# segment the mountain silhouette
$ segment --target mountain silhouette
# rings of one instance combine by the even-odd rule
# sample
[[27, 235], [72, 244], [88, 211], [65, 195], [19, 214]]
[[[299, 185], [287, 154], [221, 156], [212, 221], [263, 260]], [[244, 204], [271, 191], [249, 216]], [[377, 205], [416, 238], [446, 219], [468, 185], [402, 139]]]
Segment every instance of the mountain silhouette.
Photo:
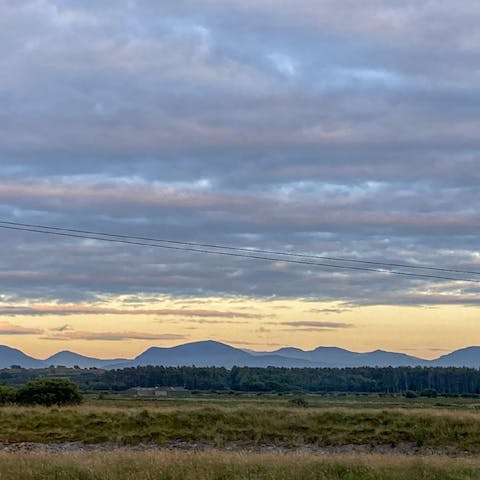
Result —
[[449, 366], [456, 367], [463, 367], [480, 368], [480, 346], [471, 346], [466, 348], [460, 349], [450, 353], [442, 356], [435, 360], [431, 362], [433, 366], [440, 366], [445, 367]]
[[464, 367], [480, 368], [480, 346], [473, 346], [457, 350], [433, 360], [427, 360], [401, 353], [378, 350], [364, 353], [354, 352], [337, 347], [318, 347], [312, 350], [304, 350], [292, 347], [281, 348], [272, 352], [257, 352], [245, 350], [212, 340], [208, 340], [167, 347], [151, 347], [132, 359], [100, 359], [86, 356], [70, 351], [61, 351], [44, 360], [40, 360], [27, 355], [21, 351], [7, 346], [0, 346], [0, 368], [9, 368], [12, 364], [27, 368], [41, 368], [53, 365], [59, 366], [88, 368], [92, 367], [110, 369], [150, 365], [163, 366], [195, 366], [202, 367], [213, 366], [229, 368], [234, 366], [265, 367], [269, 366], [290, 368], [321, 367], [339, 368], [352, 367], [397, 367], [401, 366]]
[[376, 366], [380, 367], [389, 366], [413, 366], [424, 365], [429, 362], [422, 359], [401, 353], [389, 352], [377, 350], [371, 352], [363, 353], [352, 352], [348, 350], [337, 347], [325, 347], [321, 346], [309, 351], [304, 351], [297, 348], [288, 347], [277, 350], [273, 353], [290, 358], [297, 358], [306, 360], [319, 366], [332, 367], [349, 367]]
[[209, 366], [220, 366], [228, 368], [235, 366], [248, 366], [255, 367], [278, 366], [311, 366], [310, 362], [299, 359], [290, 359], [274, 354], [267, 354], [258, 356], [220, 342], [209, 340], [185, 344], [169, 348], [151, 347], [129, 363], [136, 366], [149, 365], [177, 366], [182, 365]]
[[44, 365], [42, 361], [29, 356], [25, 354], [21, 351], [7, 346], [0, 346], [0, 368], [8, 368], [13, 365], [17, 365], [26, 368], [40, 368]]
[[81, 368], [88, 368], [93, 367], [102, 368], [108, 365], [128, 361], [125, 359], [99, 359], [82, 355], [69, 351], [61, 351], [47, 358], [44, 362], [47, 366], [53, 365], [56, 366], [62, 366], [71, 367], [78, 366]]

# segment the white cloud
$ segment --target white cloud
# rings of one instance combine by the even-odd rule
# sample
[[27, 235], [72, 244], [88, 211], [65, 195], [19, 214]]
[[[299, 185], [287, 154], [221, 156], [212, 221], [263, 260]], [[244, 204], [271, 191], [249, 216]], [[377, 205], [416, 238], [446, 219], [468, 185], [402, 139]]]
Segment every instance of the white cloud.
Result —
[[270, 53], [268, 57], [275, 69], [280, 73], [288, 77], [293, 77], [297, 75], [298, 71], [298, 67], [297, 63], [290, 56], [280, 53]]

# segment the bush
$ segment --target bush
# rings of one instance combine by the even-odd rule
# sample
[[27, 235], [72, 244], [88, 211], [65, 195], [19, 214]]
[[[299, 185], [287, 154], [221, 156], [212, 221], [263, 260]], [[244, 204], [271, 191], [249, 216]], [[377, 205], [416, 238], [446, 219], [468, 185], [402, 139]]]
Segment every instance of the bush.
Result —
[[295, 397], [291, 399], [290, 398], [289, 403], [296, 406], [305, 408], [309, 406], [309, 405], [307, 401], [304, 397]]
[[416, 392], [411, 390], [407, 390], [404, 395], [407, 398], [417, 398], [418, 396]]
[[433, 398], [437, 397], [438, 394], [436, 390], [434, 389], [426, 389], [421, 391], [420, 396], [425, 397]]
[[17, 395], [17, 391], [15, 388], [7, 386], [1, 385], [0, 388], [0, 405], [2, 405], [10, 403], [14, 403], [16, 400]]
[[52, 378], [50, 379], [36, 379], [29, 382], [19, 389], [17, 396], [17, 402], [26, 405], [33, 405], [35, 404], [48, 406], [57, 405], [61, 405], [78, 404], [82, 401], [82, 397], [76, 385], [68, 379]]

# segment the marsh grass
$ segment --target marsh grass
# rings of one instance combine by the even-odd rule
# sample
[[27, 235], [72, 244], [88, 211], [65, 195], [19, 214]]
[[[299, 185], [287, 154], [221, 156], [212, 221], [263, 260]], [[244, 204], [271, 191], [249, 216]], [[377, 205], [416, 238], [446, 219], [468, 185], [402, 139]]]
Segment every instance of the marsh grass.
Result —
[[32, 442], [43, 443], [78, 442], [93, 444], [107, 442], [126, 445], [151, 443], [165, 446], [178, 441], [189, 443], [197, 442], [216, 447], [223, 447], [232, 443], [242, 447], [273, 445], [285, 447], [359, 445], [395, 445], [407, 443], [423, 448], [475, 453], [480, 453], [480, 413], [427, 409], [412, 410], [390, 409], [319, 408], [260, 406], [179, 406], [164, 404], [145, 408], [87, 405], [66, 408], [24, 407], [7, 407], [0, 409], [0, 443]]
[[[480, 399], [455, 397], [439, 397], [435, 398], [419, 397], [408, 399], [403, 396], [395, 395], [363, 394], [306, 394], [301, 396], [308, 402], [310, 407], [319, 408], [353, 408], [376, 409], [380, 408], [421, 409], [480, 410]], [[289, 403], [291, 399], [298, 397], [298, 394], [250, 394], [204, 393], [186, 396], [170, 398], [133, 398], [129, 396], [116, 393], [117, 394], [102, 394], [102, 399], [98, 399], [98, 395], [86, 395], [88, 404], [103, 406], [114, 405], [126, 408], [133, 408], [157, 405], [161, 404], [179, 407], [183, 406], [204, 405], [227, 406], [231, 405], [242, 406], [281, 406]]]
[[468, 480], [480, 479], [480, 462], [476, 460], [460, 460], [438, 457], [373, 456], [337, 456], [326, 459], [318, 456], [302, 454], [274, 454], [211, 452], [164, 452], [128, 452], [60, 454], [0, 454], [0, 480], [135, 480], [139, 479], [154, 480], [315, 480]]

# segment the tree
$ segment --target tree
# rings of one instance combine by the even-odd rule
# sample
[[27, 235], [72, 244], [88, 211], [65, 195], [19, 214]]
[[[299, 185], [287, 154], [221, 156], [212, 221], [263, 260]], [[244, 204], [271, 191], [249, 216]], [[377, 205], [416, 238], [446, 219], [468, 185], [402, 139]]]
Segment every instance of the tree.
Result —
[[56, 378], [48, 379], [36, 379], [29, 382], [19, 389], [17, 396], [17, 402], [21, 404], [30, 405], [38, 404], [47, 406], [77, 404], [81, 403], [82, 397], [77, 386], [68, 379]]
[[15, 388], [9, 386], [1, 385], [0, 388], [0, 405], [8, 404], [9, 403], [13, 403], [16, 401], [17, 391]]

